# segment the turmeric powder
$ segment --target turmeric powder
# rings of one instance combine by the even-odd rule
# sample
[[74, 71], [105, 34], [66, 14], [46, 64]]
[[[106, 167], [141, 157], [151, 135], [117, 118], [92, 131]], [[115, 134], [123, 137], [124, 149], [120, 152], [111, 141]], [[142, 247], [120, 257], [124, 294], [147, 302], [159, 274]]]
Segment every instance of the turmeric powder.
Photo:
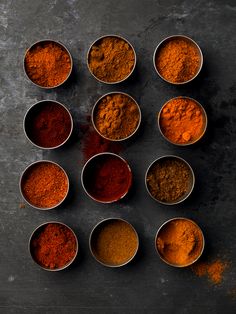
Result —
[[135, 65], [135, 54], [133, 49], [128, 42], [121, 38], [117, 36], [108, 36], [100, 39], [92, 46], [89, 52], [88, 59], [88, 63], [90, 71], [100, 80], [107, 83], [114, 83], [119, 82], [127, 78], [132, 71]]
[[121, 140], [126, 138], [133, 134], [137, 128], [140, 121], [140, 114], [139, 109], [135, 101], [129, 96], [125, 94], [121, 93], [111, 93], [111, 94], [104, 96], [98, 103], [95, 109], [94, 114], [94, 122], [97, 129], [101, 135], [110, 140]]
[[166, 261], [172, 265], [177, 266], [186, 266], [192, 264], [201, 254], [203, 249], [203, 245], [204, 241], [202, 233], [199, 227], [195, 223], [188, 219], [182, 218], [176, 218], [167, 222], [160, 230], [156, 241], [157, 249], [162, 258]]
[[183, 83], [188, 81], [195, 77], [199, 70], [201, 63], [199, 48], [195, 45], [190, 40], [186, 39], [175, 38], [171, 38], [163, 43], [157, 51], [155, 63], [156, 63], [156, 68], [160, 75], [166, 80], [171, 83]]
[[206, 119], [205, 114], [203, 110], [197, 102], [192, 99], [183, 97], [176, 97], [178, 98], [171, 99], [162, 109], [159, 116], [159, 122], [161, 131], [166, 138], [170, 141], [175, 144], [190, 144], [198, 140], [203, 134], [205, 130], [206, 124]]
[[228, 266], [228, 263], [219, 259], [216, 260], [212, 262], [206, 262], [200, 261], [193, 265], [192, 268], [193, 272], [198, 276], [200, 277], [204, 276], [208, 276], [208, 279], [214, 284], [220, 284], [223, 278], [223, 274], [225, 270]]

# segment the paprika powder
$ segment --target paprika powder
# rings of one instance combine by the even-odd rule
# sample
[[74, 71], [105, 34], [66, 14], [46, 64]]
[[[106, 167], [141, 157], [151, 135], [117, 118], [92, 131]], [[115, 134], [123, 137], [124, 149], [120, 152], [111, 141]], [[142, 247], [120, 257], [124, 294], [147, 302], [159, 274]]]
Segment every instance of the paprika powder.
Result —
[[86, 192], [91, 197], [95, 200], [99, 202], [108, 203], [112, 202], [117, 201], [126, 195], [131, 185], [132, 179], [132, 174], [127, 162], [117, 155], [109, 153], [105, 153], [96, 155], [87, 162], [84, 167], [82, 173], [82, 182]]
[[52, 88], [61, 85], [69, 76], [71, 72], [72, 68], [72, 59], [68, 50], [61, 44], [57, 42], [53, 41], [46, 41], [40, 41], [31, 46], [26, 53], [24, 63], [26, 73], [30, 80], [36, 84], [42, 87], [48, 88]]
[[77, 239], [73, 231], [67, 226], [61, 223], [51, 222], [42, 225], [36, 229], [31, 238], [30, 243], [30, 251], [33, 258], [38, 264], [44, 268], [52, 270], [59, 270], [63, 268], [69, 264], [73, 261], [77, 253], [78, 247]]
[[127, 138], [135, 132], [139, 125], [141, 117], [139, 108], [137, 104], [132, 97], [126, 94], [122, 93], [110, 93], [106, 95], [96, 103], [93, 112], [93, 122], [96, 128], [100, 134], [109, 140], [122, 140]]
[[131, 73], [135, 67], [136, 59], [135, 53], [133, 47], [124, 39], [118, 36], [105, 36], [96, 41], [92, 46], [89, 51], [88, 56], [88, 66], [92, 74], [99, 80], [103, 82], [110, 83], [116, 83], [122, 81], [128, 77]]
[[25, 171], [22, 176], [21, 183], [21, 188], [22, 194], [27, 202], [33, 206], [42, 209], [47, 209], [52, 208], [60, 204], [65, 198], [68, 192], [69, 188], [69, 181], [67, 176], [64, 170], [60, 166], [55, 163], [47, 161], [39, 161], [29, 166]]
[[29, 139], [35, 144], [43, 148], [54, 148], [59, 146], [67, 140], [70, 135], [72, 130], [73, 122], [70, 114], [66, 108], [61, 104], [57, 102], [53, 101], [42, 101], [31, 107], [26, 115], [24, 123], [26, 133]]

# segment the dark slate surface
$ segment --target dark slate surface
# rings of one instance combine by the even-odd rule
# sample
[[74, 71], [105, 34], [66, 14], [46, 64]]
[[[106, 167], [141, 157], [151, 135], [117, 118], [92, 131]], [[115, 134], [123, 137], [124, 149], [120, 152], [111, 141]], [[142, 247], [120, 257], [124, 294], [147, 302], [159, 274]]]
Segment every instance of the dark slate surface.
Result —
[[[7, 313], [187, 313], [235, 313], [236, 270], [234, 262], [236, 254], [235, 165], [236, 125], [235, 37], [236, 4], [234, 0], [216, 1], [194, 0], [190, 1], [156, 0], [127, 1], [55, 0], [48, 1], [28, 0], [0, 0], [0, 125], [1, 137], [0, 160], [1, 188], [0, 228], [0, 313]], [[137, 137], [128, 143], [122, 154], [129, 162], [134, 172], [134, 187], [129, 197], [118, 204], [107, 206], [94, 203], [83, 192], [80, 181], [82, 159], [81, 148], [82, 133], [78, 131], [99, 95], [114, 90], [129, 92], [140, 104], [143, 115], [142, 127]], [[176, 216], [184, 216], [194, 219], [203, 229], [206, 239], [205, 258], [223, 257], [232, 262], [221, 285], [215, 287], [204, 278], [198, 278], [188, 269], [176, 269], [163, 264], [156, 254], [153, 241], [157, 228], [167, 219]], [[28, 164], [43, 158], [58, 161], [67, 171], [71, 179], [71, 191], [69, 199], [58, 209], [47, 212], [38, 211], [28, 206], [20, 209], [21, 198], [18, 189], [18, 182], [20, 174]], [[22, 126], [23, 114], [35, 102], [42, 99], [55, 99], [62, 102], [71, 110], [77, 130], [70, 144], [54, 152], [44, 152], [33, 147], [24, 137]], [[28, 238], [34, 228], [41, 223], [52, 219], [67, 223], [77, 232], [81, 249], [80, 258], [69, 270], [58, 273], [51, 273], [41, 270], [32, 262], [27, 249]], [[203, 104], [209, 117], [209, 127], [205, 138], [197, 145], [187, 148], [177, 148], [165, 142], [158, 132], [155, 115], [165, 101], [177, 95], [186, 95], [195, 98]], [[88, 239], [91, 228], [100, 220], [111, 216], [123, 217], [135, 226], [140, 236], [140, 252], [138, 258], [130, 265], [122, 269], [108, 269], [96, 263], [89, 253]], [[196, 187], [192, 197], [181, 205], [170, 207], [162, 206], [154, 202], [145, 191], [144, 176], [146, 168], [156, 157], [169, 153], [179, 154], [191, 164], [196, 174]], [[86, 66], [86, 54], [90, 43], [98, 37], [108, 33], [116, 33], [127, 37], [136, 49], [138, 61], [135, 75], [127, 82], [115, 87], [99, 84], [89, 73]], [[41, 90], [26, 80], [22, 68], [22, 60], [25, 49], [35, 41], [44, 38], [53, 38], [61, 41], [67, 45], [74, 58], [74, 74], [69, 83], [53, 91]], [[175, 87], [161, 81], [155, 72], [152, 63], [152, 54], [159, 41], [165, 37], [177, 33], [188, 35], [198, 42], [204, 53], [204, 67], [199, 78], [187, 86]]]

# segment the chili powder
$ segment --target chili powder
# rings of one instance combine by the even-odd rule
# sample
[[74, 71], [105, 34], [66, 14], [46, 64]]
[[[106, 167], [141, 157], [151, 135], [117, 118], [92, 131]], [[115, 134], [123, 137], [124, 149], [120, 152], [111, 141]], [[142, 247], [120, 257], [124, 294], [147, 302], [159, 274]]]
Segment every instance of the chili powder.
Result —
[[57, 223], [49, 223], [39, 228], [33, 236], [30, 245], [31, 253], [34, 260], [40, 265], [45, 268], [52, 269], [59, 269], [67, 265], [75, 257], [77, 250], [77, 242], [75, 237], [72, 231], [68, 227], [63, 224]]
[[111, 154], [102, 154], [95, 157], [88, 162], [84, 169], [83, 176], [83, 180], [84, 186], [89, 195], [93, 198], [98, 201], [105, 202], [113, 202], [118, 200], [122, 198], [128, 191], [131, 185], [132, 179], [132, 174], [130, 169], [126, 162], [119, 157], [115, 155]]
[[68, 179], [66, 175], [62, 169], [57, 165], [53, 163], [45, 161], [41, 161], [43, 162], [38, 162], [29, 167], [24, 174], [21, 181], [21, 185], [22, 193], [27, 201], [32, 205], [39, 208], [50, 208], [55, 206], [64, 200], [67, 194], [69, 188], [69, 184]]
[[44, 148], [49, 148], [56, 147], [65, 142], [70, 134], [72, 126], [72, 122], [69, 114], [67, 110], [60, 104], [56, 102], [48, 101], [40, 102], [31, 108], [26, 116], [25, 123], [25, 127], [27, 135], [32, 142], [37, 145]]

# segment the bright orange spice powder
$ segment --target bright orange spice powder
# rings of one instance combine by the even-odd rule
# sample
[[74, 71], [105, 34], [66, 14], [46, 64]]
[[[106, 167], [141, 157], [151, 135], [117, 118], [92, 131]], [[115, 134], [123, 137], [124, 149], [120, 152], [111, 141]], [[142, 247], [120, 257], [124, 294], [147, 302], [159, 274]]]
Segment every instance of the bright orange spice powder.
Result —
[[228, 266], [228, 263], [219, 259], [210, 263], [204, 262], [198, 262], [192, 266], [192, 269], [196, 275], [200, 277], [204, 276], [208, 276], [209, 280], [214, 284], [220, 284], [223, 278], [223, 274], [225, 270]]
[[187, 98], [178, 97], [171, 100], [164, 106], [160, 114], [160, 127], [163, 134], [166, 137], [172, 142], [178, 144], [186, 144], [194, 142], [201, 137], [204, 130], [205, 124], [205, 117], [201, 108], [195, 101]]
[[171, 39], [165, 43], [160, 48], [157, 53], [156, 60], [156, 67], [161, 76], [168, 81], [172, 83], [180, 83], [185, 82], [193, 78], [197, 73], [199, 69], [200, 65], [200, 57], [198, 49], [195, 45], [187, 40], [176, 38], [178, 39]]

